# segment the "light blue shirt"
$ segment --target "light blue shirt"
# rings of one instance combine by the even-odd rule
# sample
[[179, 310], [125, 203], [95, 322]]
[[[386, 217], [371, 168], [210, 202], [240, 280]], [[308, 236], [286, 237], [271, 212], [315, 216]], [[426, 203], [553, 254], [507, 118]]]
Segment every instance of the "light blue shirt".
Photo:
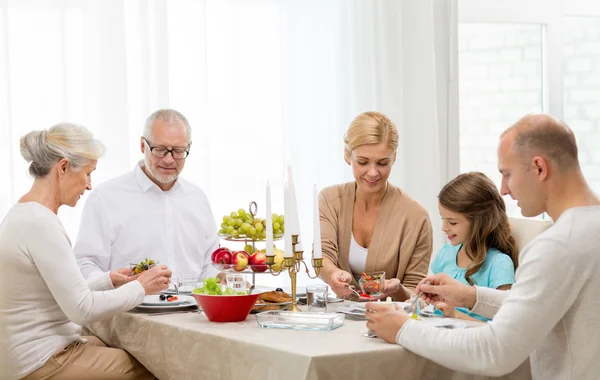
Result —
[[[511, 258], [506, 254], [494, 248], [492, 248], [487, 251], [486, 257], [478, 272], [474, 273], [471, 277], [476, 286], [487, 287], [495, 289], [503, 285], [510, 285], [514, 283], [514, 265]], [[455, 246], [446, 243], [440, 250], [435, 257], [430, 268], [433, 274], [444, 273], [468, 286], [469, 284], [465, 278], [466, 268], [457, 267], [457, 256], [462, 244]], [[474, 313], [469, 312], [467, 308], [458, 308], [456, 309], [474, 318], [484, 321], [488, 321], [489, 319]]]

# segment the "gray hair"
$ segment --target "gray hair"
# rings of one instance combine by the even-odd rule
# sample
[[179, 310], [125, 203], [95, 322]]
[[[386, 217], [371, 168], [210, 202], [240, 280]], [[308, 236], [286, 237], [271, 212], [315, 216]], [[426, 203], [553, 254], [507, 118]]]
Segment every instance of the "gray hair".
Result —
[[91, 132], [84, 127], [79, 125], [68, 123], [60, 123], [46, 130], [39, 130], [30, 132], [20, 138], [20, 153], [26, 161], [31, 163], [29, 167], [29, 173], [36, 178], [44, 177], [58, 161], [64, 158], [68, 159], [71, 166], [76, 169], [86, 165], [92, 160], [96, 160], [104, 154], [104, 145], [98, 140], [94, 138]]
[[170, 124], [177, 122], [182, 122], [185, 126], [188, 137], [188, 142], [190, 142], [192, 133], [190, 125], [186, 117], [181, 113], [173, 109], [160, 109], [155, 111], [146, 119], [143, 132], [143, 136], [147, 139], [151, 139], [152, 130], [154, 123], [158, 118]]

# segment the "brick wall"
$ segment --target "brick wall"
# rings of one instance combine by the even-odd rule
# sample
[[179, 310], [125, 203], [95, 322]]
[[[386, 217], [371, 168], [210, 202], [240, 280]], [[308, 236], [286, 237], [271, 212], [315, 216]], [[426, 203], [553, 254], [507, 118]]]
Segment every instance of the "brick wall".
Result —
[[[500, 133], [526, 113], [542, 111], [542, 29], [540, 25], [494, 24], [459, 24], [459, 83], [461, 172], [475, 170], [484, 172], [499, 184], [500, 176], [497, 171], [496, 147]], [[565, 71], [564, 118], [576, 134], [579, 146], [582, 169], [594, 190], [600, 193], [600, 19], [579, 19], [567, 19], [565, 37], [565, 52], [566, 60]], [[520, 215], [515, 203], [507, 199], [509, 215]]]
[[564, 116], [565, 120], [574, 131], [578, 142], [580, 163], [584, 174], [596, 192], [600, 194], [600, 18], [566, 18], [565, 33], [565, 69]]
[[[537, 25], [469, 24], [459, 24], [459, 93], [460, 153], [461, 171], [481, 171], [500, 184], [500, 176], [498, 172], [496, 150], [499, 137], [504, 130], [525, 114], [542, 111], [541, 27]], [[506, 197], [509, 215], [520, 215], [515, 203]]]

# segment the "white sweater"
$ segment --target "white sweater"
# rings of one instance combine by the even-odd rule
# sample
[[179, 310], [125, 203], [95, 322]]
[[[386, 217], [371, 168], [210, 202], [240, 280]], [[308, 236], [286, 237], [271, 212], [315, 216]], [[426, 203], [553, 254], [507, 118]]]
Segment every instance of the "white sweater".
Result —
[[523, 249], [516, 275], [516, 282], [509, 293], [477, 287], [477, 303], [472, 311], [495, 318], [481, 327], [458, 330], [435, 329], [410, 319], [397, 334], [397, 343], [413, 352], [454, 370], [491, 376], [498, 376], [509, 373], [530, 357], [532, 376], [534, 380], [597, 379], [600, 375], [600, 295], [600, 206], [572, 208], [563, 213], [557, 222]]
[[79, 333], [81, 325], [107, 318], [131, 309], [142, 302], [145, 294], [143, 287], [137, 280], [114, 290], [108, 273], [87, 282], [82, 276], [71, 249], [71, 243], [57, 215], [37, 202], [17, 203], [8, 213], [0, 225], [0, 346], [4, 347], [0, 357], [0, 379], [14, 379], [23, 377], [42, 366], [57, 351], [80, 339]]

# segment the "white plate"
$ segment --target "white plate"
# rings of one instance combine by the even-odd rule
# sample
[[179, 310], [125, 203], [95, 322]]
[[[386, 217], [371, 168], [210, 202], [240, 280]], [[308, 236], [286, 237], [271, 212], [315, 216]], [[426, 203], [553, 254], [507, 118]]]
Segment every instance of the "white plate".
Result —
[[146, 295], [141, 305], [143, 306], [160, 307], [165, 307], [171, 305], [181, 305], [187, 303], [191, 303], [195, 304], [196, 303], [195, 299], [191, 296], [181, 295], [178, 296], [178, 300], [172, 301], [160, 300], [159, 295]]
[[358, 318], [366, 320], [365, 315], [365, 310], [361, 311], [353, 308], [349, 306], [341, 306], [337, 308], [338, 312]]
[[[358, 303], [354, 303], [348, 306], [356, 310], [362, 310], [364, 314], [366, 303], [367, 302], [362, 302]], [[394, 306], [399, 309], [403, 309], [405, 306], [409, 306], [411, 304], [407, 302], [393, 302]], [[385, 303], [383, 301], [379, 303]]]
[[150, 306], [140, 305], [135, 308], [135, 310], [147, 312], [162, 312], [167, 310], [170, 311], [183, 310], [188, 309], [192, 307], [197, 307], [197, 303], [188, 302], [187, 303], [175, 305], [155, 306]]

